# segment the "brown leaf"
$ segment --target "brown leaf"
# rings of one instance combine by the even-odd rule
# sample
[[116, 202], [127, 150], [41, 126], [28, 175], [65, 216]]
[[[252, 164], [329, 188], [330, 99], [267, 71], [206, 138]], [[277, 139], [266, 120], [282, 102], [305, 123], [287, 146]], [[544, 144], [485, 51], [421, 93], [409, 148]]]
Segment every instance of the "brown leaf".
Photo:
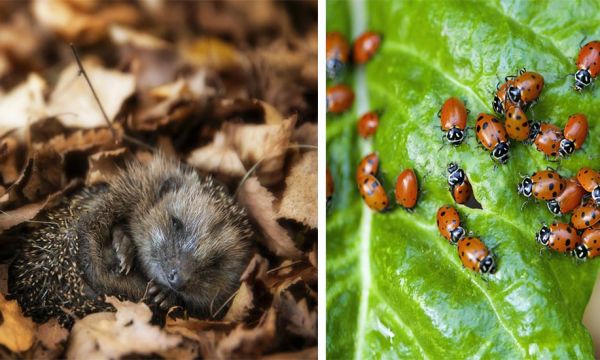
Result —
[[117, 142], [115, 140], [110, 129], [106, 127], [78, 130], [67, 135], [63, 134], [58, 135], [45, 142], [33, 144], [34, 149], [41, 152], [52, 151], [63, 155], [69, 152], [76, 151], [86, 152], [87, 151], [94, 151], [98, 149], [108, 150], [117, 148], [119, 142], [123, 133], [122, 127], [117, 123], [112, 124], [116, 134]]
[[118, 149], [107, 151], [101, 151], [94, 154], [89, 157], [89, 168], [86, 180], [86, 185], [89, 186], [103, 182], [107, 182], [109, 178], [116, 174], [120, 169], [124, 168], [126, 160], [130, 159], [131, 155], [129, 152], [128, 148], [118, 148]]
[[318, 210], [317, 187], [317, 164], [318, 158], [316, 150], [303, 153], [301, 157], [297, 157], [292, 164], [288, 175], [285, 180], [286, 186], [281, 201], [279, 209], [279, 216], [285, 218], [292, 219], [313, 228], [317, 228], [317, 214]]
[[242, 177], [247, 171], [235, 151], [229, 147], [222, 131], [215, 134], [212, 144], [208, 145], [193, 151], [187, 159], [187, 163], [203, 171], [223, 175], [230, 177]]
[[16, 182], [9, 188], [9, 200], [13, 201], [19, 198], [23, 198], [33, 202], [39, 200], [51, 193], [56, 192], [64, 186], [65, 182], [65, 176], [63, 172], [63, 158], [57, 153], [53, 151], [35, 151], [27, 163]]
[[249, 65], [247, 58], [232, 45], [218, 38], [210, 37], [205, 37], [189, 42], [185, 42], [180, 45], [180, 50], [184, 58], [191, 63], [200, 68], [206, 67], [214, 69], [219, 71], [234, 68], [238, 68], [247, 69]]
[[268, 190], [261, 185], [256, 177], [249, 177], [242, 186], [238, 194], [238, 201], [245, 206], [250, 216], [258, 225], [264, 236], [259, 238], [267, 248], [277, 255], [292, 258], [299, 258], [303, 255], [295, 246], [285, 229], [276, 222], [277, 215], [273, 207], [274, 197]]
[[0, 113], [2, 117], [2, 121], [0, 125], [0, 136], [13, 129], [23, 129], [30, 123], [42, 117], [46, 114], [45, 107], [44, 93], [46, 89], [46, 82], [38, 75], [33, 73], [28, 76], [27, 80], [15, 88], [9, 93], [0, 97]]
[[228, 311], [224, 318], [225, 321], [241, 321], [247, 316], [249, 311], [253, 308], [253, 294], [249, 286], [246, 282], [242, 282], [242, 283], [236, 294]]
[[155, 352], [175, 348], [180, 342], [182, 337], [169, 334], [158, 327], [149, 324], [152, 314], [151, 310], [143, 303], [136, 304], [128, 301], [122, 302], [113, 297], [108, 297], [107, 301], [117, 309], [117, 313], [107, 312], [95, 313], [76, 321], [71, 333], [66, 357], [70, 359], [97, 358], [118, 358], [130, 354], [151, 354]]
[[261, 318], [257, 326], [253, 328], [245, 328], [242, 324], [237, 327], [225, 338], [219, 343], [216, 352], [216, 357], [222, 359], [229, 359], [233, 357], [247, 357], [251, 355], [257, 355], [262, 353], [271, 347], [276, 336], [276, 322], [277, 316], [274, 308], [270, 308]]
[[0, 343], [12, 351], [17, 352], [22, 352], [28, 350], [34, 344], [35, 325], [31, 319], [23, 316], [20, 308], [16, 300], [8, 301], [0, 293], [0, 312], [3, 321], [0, 325]]
[[110, 26], [109, 31], [110, 37], [113, 42], [118, 45], [133, 45], [140, 48], [143, 48], [152, 50], [169, 48], [170, 46], [168, 42], [144, 32], [137, 31], [133, 29], [120, 25], [117, 24]]
[[[69, 335], [69, 331], [60, 325], [55, 317], [38, 327], [36, 337], [43, 346], [44, 350], [49, 352], [49, 355], [54, 354], [54, 358], [58, 357], [64, 349], [62, 342], [66, 342]], [[34, 356], [34, 358], [39, 358], [39, 356]]]
[[15, 134], [9, 133], [5, 137], [0, 139], [0, 176], [4, 183], [5, 184], [10, 184], [14, 182], [18, 179], [20, 173], [19, 171], [22, 164], [22, 161], [27, 152], [23, 145]]
[[278, 304], [280, 318], [280, 322], [284, 324], [285, 329], [291, 333], [300, 336], [309, 340], [316, 341], [317, 331], [317, 313], [315, 310], [309, 311], [306, 298], [302, 298], [300, 301], [296, 301], [291, 293], [287, 292], [284, 292], [279, 299]]
[[294, 352], [279, 353], [267, 355], [260, 358], [262, 360], [313, 360], [311, 359], [318, 360], [318, 347], [312, 347], [300, 351]]
[[294, 130], [292, 137], [292, 141], [298, 144], [303, 145], [307, 145], [318, 146], [318, 128], [317, 124], [311, 123], [304, 123], [299, 127]]
[[259, 253], [255, 253], [241, 277], [240, 279], [241, 281], [252, 282], [257, 279], [263, 280], [266, 276], [268, 268], [269, 268], [269, 264], [268, 260], [261, 256]]

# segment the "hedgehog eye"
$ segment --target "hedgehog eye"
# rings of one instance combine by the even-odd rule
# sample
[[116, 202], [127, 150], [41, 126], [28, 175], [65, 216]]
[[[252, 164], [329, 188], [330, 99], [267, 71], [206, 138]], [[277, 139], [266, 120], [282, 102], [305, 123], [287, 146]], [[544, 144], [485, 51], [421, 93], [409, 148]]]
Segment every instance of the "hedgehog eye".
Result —
[[173, 228], [177, 231], [181, 231], [183, 228], [183, 224], [181, 221], [181, 220], [174, 216], [171, 216], [171, 220]]

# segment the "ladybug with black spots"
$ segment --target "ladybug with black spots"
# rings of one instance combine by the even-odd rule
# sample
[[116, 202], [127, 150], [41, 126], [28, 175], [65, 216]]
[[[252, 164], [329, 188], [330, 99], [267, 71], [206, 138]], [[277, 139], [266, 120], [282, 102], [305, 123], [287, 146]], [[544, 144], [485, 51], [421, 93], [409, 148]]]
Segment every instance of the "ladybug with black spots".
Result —
[[449, 143], [456, 146], [460, 145], [463, 141], [465, 137], [465, 130], [467, 123], [467, 119], [468, 111], [462, 101], [454, 96], [445, 101], [438, 113], [438, 118], [439, 116], [442, 131], [444, 132]]
[[364, 64], [370, 60], [377, 52], [380, 46], [381, 42], [381, 36], [373, 31], [366, 31], [357, 38], [354, 43], [353, 48], [353, 61], [358, 64]]
[[389, 204], [388, 197], [383, 187], [376, 177], [372, 175], [364, 175], [361, 179], [358, 185], [359, 187], [359, 191], [366, 205], [371, 209], [378, 212], [381, 212], [385, 210]]
[[570, 212], [580, 205], [583, 198], [587, 193], [581, 186], [575, 178], [567, 179], [565, 188], [562, 193], [558, 195], [555, 199], [550, 200], [547, 202], [547, 206], [551, 213], [557, 215], [566, 214]]
[[329, 32], [326, 36], [326, 70], [328, 78], [335, 79], [341, 75], [349, 61], [350, 51], [349, 45], [343, 35], [338, 32]]
[[526, 115], [522, 108], [514, 105], [509, 105], [507, 111], [506, 110], [505, 128], [508, 135], [511, 139], [519, 141], [525, 141], [529, 138], [530, 130], [529, 123]]
[[544, 83], [544, 79], [542, 75], [536, 72], [527, 71], [523, 69], [519, 71], [519, 75], [509, 84], [507, 92], [507, 99], [514, 104], [520, 106], [530, 105], [530, 104], [538, 99], [543, 89]]
[[536, 241], [541, 244], [548, 247], [557, 252], [562, 253], [569, 253], [577, 247], [581, 242], [581, 238], [577, 233], [575, 229], [568, 224], [555, 222], [550, 225], [550, 227], [543, 225], [539, 232], [536, 235]]
[[594, 258], [600, 255], [600, 224], [589, 228], [584, 231], [581, 236], [581, 243], [574, 249], [573, 253], [578, 259]]
[[563, 132], [564, 136], [560, 143], [559, 150], [559, 154], [564, 157], [565, 157], [571, 154], [576, 150], [581, 148], [588, 135], [588, 124], [587, 117], [583, 114], [575, 114], [570, 116], [565, 127]]
[[[546, 123], [539, 123], [539, 131], [536, 126], [535, 134], [533, 142], [537, 150], [544, 153], [548, 157], [556, 157], [558, 153], [562, 139], [562, 132], [560, 128], [554, 125]], [[531, 129], [534, 129], [533, 125]]]
[[533, 173], [531, 177], [524, 177], [522, 181], [517, 187], [518, 193], [526, 197], [531, 197], [532, 195], [537, 199], [549, 201], [557, 198], [564, 190], [566, 186], [566, 181], [556, 172], [552, 170], [544, 170]]
[[468, 268], [475, 272], [479, 272], [483, 274], [494, 274], [496, 271], [496, 264], [493, 256], [484, 243], [478, 237], [468, 237], [458, 240], [457, 247], [459, 257], [464, 267]]
[[419, 193], [418, 182], [416, 175], [412, 169], [406, 169], [398, 176], [395, 189], [395, 198], [397, 203], [406, 209], [413, 209], [416, 205]]
[[578, 172], [576, 176], [578, 181], [581, 185], [586, 191], [591, 193], [592, 198], [597, 206], [600, 207], [600, 174], [592, 169], [587, 167], [582, 167]]
[[589, 200], [588, 202], [574, 209], [571, 218], [571, 223], [576, 229], [581, 230], [595, 225], [600, 222], [600, 209], [594, 204], [593, 200]]
[[461, 239], [465, 236], [466, 231], [461, 225], [460, 217], [458, 212], [453, 206], [446, 205], [439, 208], [436, 218], [437, 218], [437, 224], [440, 234], [445, 238], [452, 244], [455, 244]]
[[513, 82], [509, 80], [501, 84], [499, 82], [496, 86], [496, 92], [492, 104], [494, 110], [498, 115], [503, 115], [505, 111], [504, 105], [506, 102], [506, 95], [508, 88], [508, 86]]
[[357, 169], [356, 180], [359, 184], [361, 179], [364, 175], [371, 175], [376, 176], [378, 172], [379, 166], [379, 159], [376, 153], [372, 152], [361, 159]]
[[342, 113], [349, 109], [352, 105], [354, 100], [354, 93], [351, 88], [346, 85], [342, 84], [332, 86], [328, 87], [326, 91], [326, 106], [327, 112], [333, 113], [337, 114]]
[[575, 83], [574, 87], [577, 92], [592, 84], [594, 78], [596, 78], [600, 70], [600, 41], [591, 41], [583, 46], [580, 50], [576, 64], [578, 69], [578, 70], [575, 74]]
[[476, 134], [479, 141], [486, 149], [490, 151], [490, 156], [495, 160], [503, 164], [507, 163], [509, 156], [509, 144], [506, 131], [503, 124], [494, 116], [489, 114], [480, 113], [476, 122]]

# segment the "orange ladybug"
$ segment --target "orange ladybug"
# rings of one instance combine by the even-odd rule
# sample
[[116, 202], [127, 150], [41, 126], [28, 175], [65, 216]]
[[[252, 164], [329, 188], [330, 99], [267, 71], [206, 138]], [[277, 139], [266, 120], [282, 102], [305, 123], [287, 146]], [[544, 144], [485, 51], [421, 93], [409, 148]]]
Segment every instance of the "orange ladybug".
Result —
[[581, 238], [577, 233], [570, 225], [563, 223], [552, 223], [550, 227], [544, 225], [536, 235], [536, 241], [543, 245], [561, 253], [568, 253], [575, 249], [581, 242]]
[[537, 100], [543, 89], [544, 83], [544, 79], [542, 75], [536, 72], [525, 71], [525, 68], [519, 72], [519, 76], [515, 78], [509, 86], [508, 85], [507, 96], [508, 100], [514, 104], [522, 106]]
[[371, 31], [367, 31], [360, 35], [355, 41], [353, 47], [353, 59], [355, 63], [359, 64], [363, 64], [367, 62], [375, 55], [379, 48], [381, 43], [381, 36], [376, 33]]
[[333, 79], [337, 78], [344, 70], [349, 60], [349, 45], [343, 35], [338, 32], [328, 32], [326, 36], [326, 69], [328, 78]]
[[328, 167], [326, 169], [326, 198], [327, 204], [329, 204], [332, 198], [334, 191], [334, 183], [333, 178]]
[[389, 203], [387, 195], [383, 187], [379, 181], [372, 175], [364, 175], [361, 179], [358, 185], [360, 193], [366, 205], [371, 209], [375, 211], [380, 212], [386, 209]]
[[375, 134], [379, 124], [379, 116], [376, 112], [372, 111], [366, 113], [361, 116], [358, 122], [358, 131], [359, 135], [365, 139]]
[[437, 220], [437, 224], [440, 234], [450, 242], [455, 245], [461, 238], [463, 238], [466, 232], [464, 228], [461, 225], [460, 217], [458, 212], [453, 206], [446, 205], [439, 208], [436, 218]]
[[503, 115], [505, 111], [504, 105], [506, 102], [506, 94], [508, 87], [513, 81], [509, 80], [501, 84], [499, 82], [496, 87], [496, 92], [492, 103], [494, 111], [499, 115]]
[[599, 222], [600, 222], [600, 209], [595, 205], [593, 201], [588, 201], [587, 203], [580, 206], [574, 209], [571, 218], [571, 222], [574, 227], [579, 230], [587, 228], [593, 226]]
[[485, 148], [491, 152], [490, 155], [493, 159], [503, 164], [507, 162], [509, 157], [509, 143], [508, 143], [506, 130], [502, 124], [497, 118], [490, 114], [480, 113], [476, 122], [476, 134], [479, 141]]
[[590, 258], [594, 258], [600, 255], [600, 226], [598, 227], [592, 227], [586, 230], [582, 233], [581, 240], [581, 244], [578, 245], [573, 252], [576, 257], [580, 259]]
[[595, 202], [596, 206], [600, 207], [600, 174], [597, 172], [587, 167], [582, 167], [578, 172], [576, 176], [579, 183], [586, 191], [591, 193], [592, 198]]
[[566, 181], [557, 172], [549, 170], [544, 170], [533, 173], [531, 177], [525, 177], [519, 185], [517, 189], [519, 194], [529, 197], [533, 196], [538, 199], [547, 201], [555, 199], [561, 194], [562, 194], [566, 186]]
[[588, 124], [587, 117], [583, 114], [575, 114], [570, 116], [564, 129], [564, 138], [560, 141], [559, 154], [564, 157], [565, 157], [573, 153], [574, 150], [580, 149], [587, 137], [588, 133]]
[[527, 117], [524, 111], [518, 106], [510, 105], [506, 112], [506, 116], [505, 127], [509, 138], [519, 141], [526, 141], [529, 137], [530, 129]]
[[379, 159], [376, 153], [373, 152], [365, 156], [360, 162], [357, 169], [356, 180], [359, 184], [361, 179], [364, 175], [371, 175], [376, 176], [378, 171], [379, 163]]
[[485, 245], [479, 238], [473, 237], [467, 237], [460, 240], [459, 239], [457, 248], [460, 259], [464, 267], [466, 267], [476, 272], [480, 272], [484, 274], [488, 273], [493, 274], [496, 270], [495, 260]]
[[558, 195], [555, 199], [550, 200], [547, 202], [547, 206], [550, 211], [551, 212], [556, 215], [565, 214], [570, 212], [580, 205], [582, 199], [586, 192], [581, 186], [575, 178], [567, 179], [565, 188], [562, 193]]
[[460, 184], [457, 185], [452, 188], [452, 194], [455, 201], [459, 204], [463, 204], [467, 203], [470, 198], [472, 194], [472, 187], [468, 179], [464, 179], [466, 180]]
[[440, 121], [442, 131], [446, 132], [446, 137], [449, 143], [456, 146], [462, 143], [464, 139], [464, 132], [467, 122], [467, 110], [463, 102], [459, 99], [455, 97], [451, 97], [444, 102], [438, 114]]
[[600, 70], [600, 41], [591, 41], [583, 46], [580, 50], [576, 64], [578, 69], [578, 70], [575, 74], [575, 85], [574, 87], [576, 91], [580, 91], [591, 84], [593, 80], [598, 74]]
[[416, 205], [418, 196], [418, 181], [416, 175], [412, 169], [406, 169], [399, 175], [396, 183], [395, 192], [395, 198], [397, 203], [407, 209], [412, 209]]
[[[536, 130], [536, 133], [533, 141], [538, 151], [543, 152], [547, 156], [552, 157], [556, 157], [558, 153], [560, 147], [560, 143], [562, 139], [562, 132], [560, 128], [554, 125], [546, 123], [540, 123], [539, 126], [539, 131]], [[534, 128], [532, 125], [532, 129]]]
[[339, 84], [328, 87], [326, 93], [326, 103], [327, 112], [336, 113], [341, 113], [347, 110], [352, 106], [354, 99], [354, 93], [351, 88], [343, 84]]

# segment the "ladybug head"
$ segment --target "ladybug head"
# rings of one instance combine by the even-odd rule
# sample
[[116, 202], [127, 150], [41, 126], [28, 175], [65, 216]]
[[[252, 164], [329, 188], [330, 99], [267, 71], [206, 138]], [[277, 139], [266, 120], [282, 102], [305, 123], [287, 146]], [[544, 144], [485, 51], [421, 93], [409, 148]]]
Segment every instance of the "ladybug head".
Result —
[[518, 183], [518, 194], [524, 195], [525, 197], [529, 197], [532, 195], [532, 191], [533, 183], [530, 177], [525, 177], [519, 185]]
[[545, 246], [547, 246], [550, 238], [550, 230], [545, 224], [536, 235], [536, 241]]
[[464, 237], [465, 233], [465, 229], [460, 226], [458, 226], [458, 227], [450, 232], [451, 240], [452, 244], [456, 244], [460, 239]]
[[509, 147], [508, 143], [504, 142], [499, 142], [493, 150], [491, 154], [493, 158], [500, 162], [501, 164], [505, 164], [508, 161], [509, 157]]
[[527, 141], [529, 143], [533, 143], [535, 139], [540, 132], [541, 128], [541, 126], [539, 122], [529, 121], [528, 122], [530, 128], [530, 132]]
[[559, 152], [560, 155], [564, 157], [568, 156], [568, 155], [572, 154], [575, 148], [573, 141], [563, 138], [560, 143]]
[[557, 200], [555, 199], [554, 199], [547, 202], [547, 206], [551, 213], [552, 213], [556, 215], [560, 215], [561, 213], [560, 206]]
[[496, 271], [496, 266], [495, 261], [492, 255], [487, 255], [480, 263], [480, 270], [483, 274], [487, 273], [494, 274]]
[[513, 85], [511, 85], [508, 90], [507, 94], [511, 102], [513, 102], [515, 104], [519, 104], [521, 101], [521, 90], [517, 87]]
[[458, 165], [456, 163], [452, 162], [448, 164], [447, 169], [448, 172], [451, 173], [455, 172], [458, 168]]
[[327, 77], [332, 80], [339, 76], [344, 70], [345, 67], [343, 62], [339, 60], [340, 59], [333, 57], [335, 58], [328, 59], [326, 63], [326, 67]]
[[456, 185], [461, 184], [465, 181], [465, 174], [463, 170], [459, 168], [454, 164], [456, 166], [450, 173], [450, 167], [449, 170], [450, 174], [448, 177], [448, 185], [452, 187]]
[[593, 200], [595, 201], [596, 205], [596, 206], [600, 206], [600, 186], [598, 186], [592, 190], [591, 195]]
[[573, 255], [579, 259], [585, 259], [588, 255], [588, 251], [587, 247], [583, 244], [578, 244], [573, 251]]
[[447, 140], [448, 140], [450, 144], [457, 146], [461, 144], [463, 142], [464, 138], [464, 131], [461, 129], [454, 127], [453, 126], [446, 134]]
[[590, 72], [586, 69], [579, 69], [575, 74], [575, 84], [574, 86], [577, 91], [580, 91], [591, 84], [591, 76]]
[[494, 111], [500, 115], [504, 113], [504, 110], [503, 103], [497, 95], [495, 95], [492, 103]]

